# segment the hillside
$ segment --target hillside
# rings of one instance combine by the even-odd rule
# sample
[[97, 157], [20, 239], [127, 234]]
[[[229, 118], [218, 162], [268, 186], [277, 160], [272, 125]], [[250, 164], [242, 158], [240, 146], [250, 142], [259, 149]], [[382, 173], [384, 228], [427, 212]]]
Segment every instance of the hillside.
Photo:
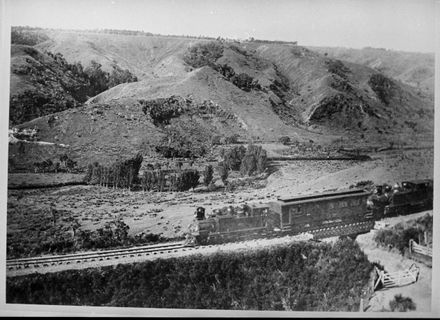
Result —
[[[70, 145], [73, 157], [82, 166], [91, 161], [109, 161], [121, 155], [132, 154], [139, 151], [154, 156], [156, 146], [178, 141], [190, 148], [211, 145], [215, 136], [225, 137], [236, 134], [245, 140], [275, 141], [282, 136], [289, 136], [298, 141], [313, 140], [323, 145], [342, 137], [360, 143], [381, 141], [385, 144], [398, 139], [416, 144], [419, 136], [431, 140], [433, 129], [433, 98], [412, 87], [364, 65], [333, 59], [300, 46], [274, 43], [209, 41], [202, 39], [171, 37], [46, 31], [49, 39], [36, 45], [39, 50], [60, 53], [71, 65], [79, 62], [87, 68], [93, 59], [107, 72], [116, 66], [128, 70], [139, 78], [139, 82], [119, 84], [89, 99], [84, 106], [55, 113], [54, 117], [46, 116], [21, 124], [18, 128], [37, 128], [39, 140]], [[158, 125], [148, 114], [147, 107], [155, 105], [171, 118]], [[25, 84], [18, 83], [16, 87], [25, 88]], [[176, 112], [183, 107], [185, 112]]]
[[435, 90], [434, 84], [435, 66], [435, 58], [433, 53], [418, 53], [398, 51], [375, 48], [370, 48], [356, 49], [336, 47], [308, 47], [312, 50], [323, 54], [327, 54], [328, 57], [365, 65], [378, 71], [388, 76], [401, 81], [406, 84], [416, 87], [427, 93], [433, 95]]
[[13, 44], [11, 48], [10, 111], [10, 122], [13, 124], [21, 123], [43, 115], [49, 114], [78, 106], [87, 99], [88, 87], [89, 83], [87, 79], [72, 69], [60, 55], [50, 55], [42, 52], [30, 46]]

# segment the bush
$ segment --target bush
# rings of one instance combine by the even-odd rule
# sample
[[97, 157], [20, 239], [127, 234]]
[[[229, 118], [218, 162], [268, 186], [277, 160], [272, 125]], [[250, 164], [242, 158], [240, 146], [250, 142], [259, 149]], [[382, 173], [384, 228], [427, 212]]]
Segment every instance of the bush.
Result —
[[241, 73], [237, 75], [232, 76], [230, 80], [234, 85], [243, 90], [247, 92], [251, 91], [253, 89], [261, 90], [261, 87], [257, 80], [254, 80], [252, 77], [245, 73]]
[[224, 184], [226, 185], [227, 184], [227, 180], [229, 173], [229, 168], [224, 162], [220, 162], [217, 168], [219, 175], [223, 183]]
[[284, 145], [286, 145], [290, 144], [291, 140], [290, 137], [286, 136], [281, 136], [283, 137], [280, 137], [278, 141]]
[[183, 58], [184, 62], [191, 66], [195, 68], [199, 68], [205, 66], [213, 66], [216, 60], [222, 56], [223, 52], [223, 45], [219, 42], [214, 41], [212, 42], [204, 43], [200, 43], [195, 45], [188, 49], [186, 53]]
[[37, 44], [45, 41], [49, 39], [49, 38], [42, 30], [36, 29], [32, 30], [28, 28], [22, 27], [12, 27], [11, 30], [11, 43], [13, 44], [17, 44], [33, 46]]
[[128, 69], [123, 70], [115, 64], [113, 67], [112, 73], [109, 75], [108, 80], [108, 87], [110, 88], [120, 84], [123, 83], [137, 82], [138, 81], [137, 77], [132, 74], [131, 73]]
[[240, 170], [241, 163], [243, 158], [246, 153], [246, 149], [243, 145], [238, 147], [234, 147], [224, 152], [223, 158], [223, 162], [227, 167], [227, 168], [231, 170], [236, 171]]
[[400, 223], [389, 229], [378, 230], [374, 238], [375, 242], [379, 245], [390, 248], [395, 248], [400, 251], [401, 254], [404, 254], [409, 245], [409, 240], [412, 239], [416, 240], [423, 236], [423, 233], [426, 231], [432, 233], [432, 216], [427, 215], [416, 220], [412, 226], [407, 226], [406, 224]]
[[406, 312], [410, 310], [416, 310], [416, 305], [412, 300], [411, 298], [407, 297], [403, 297], [401, 296], [403, 295], [399, 294], [394, 296], [394, 298], [389, 304], [391, 311], [404, 312]]
[[176, 185], [177, 191], [185, 191], [190, 189], [193, 188], [193, 189], [198, 185], [200, 176], [198, 171], [193, 169], [189, 170], [185, 170], [181, 172], [180, 173], [177, 178]]
[[341, 240], [332, 245], [324, 243], [318, 244], [307, 242], [295, 243], [287, 246], [244, 252], [220, 253], [209, 255], [196, 255], [180, 258], [160, 259], [138, 263], [44, 274], [33, 274], [21, 277], [6, 277], [6, 303], [113, 306], [124, 307], [219, 309], [318, 311], [358, 311], [361, 293], [368, 280], [372, 267], [365, 255], [353, 241]]
[[267, 155], [266, 151], [261, 146], [249, 145], [247, 150], [241, 162], [240, 169], [241, 174], [249, 176], [256, 172], [260, 173], [264, 172], [267, 166]]
[[212, 165], [209, 165], [205, 167], [204, 174], [204, 183], [207, 187], [210, 184], [213, 178], [213, 169]]
[[168, 98], [159, 98], [145, 101], [145, 100], [140, 101], [144, 114], [148, 115], [152, 118], [153, 122], [156, 126], [169, 124], [171, 119], [180, 115], [185, 111], [188, 101], [181, 97], [177, 96], [171, 96]]

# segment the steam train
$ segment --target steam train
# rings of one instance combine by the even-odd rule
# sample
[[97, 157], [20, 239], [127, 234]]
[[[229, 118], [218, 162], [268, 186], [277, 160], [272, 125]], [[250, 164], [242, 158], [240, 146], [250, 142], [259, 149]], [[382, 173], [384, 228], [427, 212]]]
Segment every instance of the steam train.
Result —
[[215, 209], [208, 215], [204, 207], [198, 207], [195, 213], [194, 221], [189, 225], [186, 241], [188, 245], [197, 245], [212, 244], [264, 237], [269, 237], [285, 235], [294, 235], [307, 232], [312, 234], [316, 233], [325, 236], [355, 235], [369, 232], [374, 226], [375, 221], [386, 217], [432, 209], [433, 199], [433, 180], [415, 180], [402, 182], [402, 184], [392, 187], [388, 185], [376, 186], [373, 192], [361, 189], [331, 192], [286, 198], [281, 198], [267, 203], [244, 205], [235, 208], [231, 206], [220, 209]]

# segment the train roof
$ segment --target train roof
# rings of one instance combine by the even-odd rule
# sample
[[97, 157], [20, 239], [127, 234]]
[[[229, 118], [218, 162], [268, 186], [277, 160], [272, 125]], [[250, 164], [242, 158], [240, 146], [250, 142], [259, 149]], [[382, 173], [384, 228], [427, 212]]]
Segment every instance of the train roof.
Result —
[[429, 183], [427, 184], [432, 184], [433, 182], [433, 180], [431, 179], [419, 179], [417, 180], [412, 180], [402, 181], [402, 183], [408, 183], [417, 185], [424, 184]]
[[324, 200], [329, 198], [340, 197], [348, 196], [353, 195], [370, 195], [371, 193], [366, 191], [362, 189], [355, 189], [351, 190], [339, 191], [330, 192], [315, 194], [300, 196], [289, 198], [281, 198], [281, 197], [277, 199], [279, 202], [287, 204], [287, 203], [291, 204], [292, 203], [310, 200]]

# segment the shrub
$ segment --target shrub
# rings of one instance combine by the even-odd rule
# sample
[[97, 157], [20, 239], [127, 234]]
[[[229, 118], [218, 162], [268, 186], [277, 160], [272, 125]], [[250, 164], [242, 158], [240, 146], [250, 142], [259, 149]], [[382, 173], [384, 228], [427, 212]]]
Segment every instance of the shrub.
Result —
[[179, 174], [177, 178], [176, 185], [177, 191], [185, 191], [190, 189], [191, 188], [195, 189], [194, 188], [198, 185], [200, 176], [198, 171], [193, 169], [189, 170], [185, 170], [179, 173]]
[[234, 85], [243, 90], [247, 92], [251, 91], [253, 89], [257, 89], [261, 90], [261, 86], [259, 85], [258, 81], [253, 79], [252, 77], [245, 73], [240, 73], [240, 74], [232, 76], [230, 80]]
[[288, 145], [291, 141], [290, 137], [286, 136], [281, 136], [283, 137], [280, 137], [278, 141], [284, 145]]
[[267, 166], [267, 155], [266, 151], [261, 146], [249, 145], [247, 150], [241, 162], [240, 169], [241, 174], [251, 176], [254, 172], [263, 173]]
[[391, 311], [406, 312], [410, 310], [416, 310], [416, 305], [412, 300], [412, 299], [408, 297], [404, 297], [400, 294], [394, 296], [394, 298], [389, 304]]
[[113, 87], [122, 83], [127, 83], [134, 82], [138, 81], [137, 77], [135, 76], [127, 69], [124, 70], [119, 67], [115, 65], [114, 64], [112, 72], [108, 77], [108, 86], [109, 88]]
[[206, 43], [200, 43], [193, 46], [188, 49], [183, 58], [184, 62], [191, 66], [195, 68], [199, 68], [205, 66], [213, 66], [216, 60], [222, 56], [223, 52], [223, 45], [219, 42], [214, 41]]
[[225, 185], [227, 184], [227, 180], [229, 173], [229, 168], [224, 162], [220, 162], [217, 168], [219, 175], [222, 181]]
[[44, 274], [33, 274], [21, 277], [6, 277], [6, 303], [114, 306], [126, 307], [217, 309], [278, 310], [309, 311], [357, 311], [362, 290], [369, 280], [371, 265], [363, 252], [351, 241], [337, 241], [335, 245], [304, 242], [268, 249], [206, 255], [197, 255], [179, 258], [160, 259], [138, 263]]
[[169, 124], [171, 119], [180, 115], [184, 112], [187, 104], [186, 100], [180, 97], [176, 96], [171, 96], [167, 98], [159, 98], [145, 101], [145, 100], [140, 101], [144, 114], [148, 115], [152, 118], [153, 122], [156, 126]]
[[373, 74], [370, 78], [368, 82], [368, 83], [371, 88], [382, 102], [387, 105], [389, 104], [391, 100], [394, 95], [394, 90], [395, 86], [394, 82], [390, 79], [378, 73], [379, 74]]
[[87, 69], [86, 67], [85, 72], [90, 80], [91, 88], [91, 96], [93, 96], [108, 89], [109, 74], [101, 69], [102, 65], [92, 59], [91, 64]]
[[238, 147], [234, 147], [224, 152], [223, 158], [223, 162], [227, 167], [228, 169], [236, 171], [240, 170], [241, 163], [244, 156], [246, 152], [246, 148], [244, 146], [240, 146]]
[[207, 187], [210, 184], [213, 178], [213, 169], [212, 165], [209, 165], [205, 167], [204, 174], [204, 183]]
[[23, 27], [12, 27], [11, 30], [11, 43], [13, 44], [17, 44], [33, 46], [37, 44], [45, 41], [49, 39], [49, 37], [41, 30], [36, 30], [38, 29], [33, 30], [27, 29]]

